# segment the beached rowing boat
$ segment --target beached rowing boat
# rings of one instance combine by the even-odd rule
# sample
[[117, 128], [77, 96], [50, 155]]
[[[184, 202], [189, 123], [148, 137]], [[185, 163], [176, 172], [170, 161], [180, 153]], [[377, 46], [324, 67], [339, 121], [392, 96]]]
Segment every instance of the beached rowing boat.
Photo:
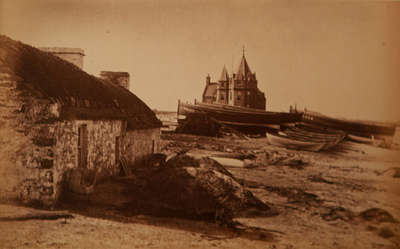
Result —
[[312, 142], [296, 140], [282, 134], [275, 134], [267, 133], [267, 137], [268, 143], [275, 146], [284, 147], [290, 149], [301, 150], [318, 152], [326, 146], [326, 142]]
[[359, 143], [368, 144], [376, 146], [380, 146], [383, 142], [383, 140], [377, 139], [376, 140], [373, 136], [370, 138], [362, 137], [349, 134], [348, 133], [347, 138], [351, 141]]

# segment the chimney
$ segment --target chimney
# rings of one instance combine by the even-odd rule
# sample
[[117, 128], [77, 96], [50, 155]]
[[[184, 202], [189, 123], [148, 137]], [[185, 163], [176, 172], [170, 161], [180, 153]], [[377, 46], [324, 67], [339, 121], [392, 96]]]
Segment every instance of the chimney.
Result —
[[83, 69], [83, 57], [85, 56], [84, 51], [83, 49], [77, 48], [72, 48], [52, 47], [40, 47], [39, 49], [43, 51], [48, 52], [60, 58], [73, 64], [77, 66], [78, 68]]
[[102, 78], [102, 79], [125, 88], [128, 90], [129, 90], [130, 86], [130, 76], [128, 72], [123, 72], [105, 71], [101, 71], [100, 74], [100, 78]]

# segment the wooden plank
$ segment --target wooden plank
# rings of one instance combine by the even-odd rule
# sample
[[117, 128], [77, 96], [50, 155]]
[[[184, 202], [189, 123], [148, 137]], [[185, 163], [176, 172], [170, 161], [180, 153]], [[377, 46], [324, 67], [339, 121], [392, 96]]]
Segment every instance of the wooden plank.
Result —
[[121, 164], [123, 169], [126, 176], [128, 176], [132, 175], [132, 172], [129, 166], [128, 167], [128, 163], [126, 159], [125, 158], [121, 158], [120, 161]]
[[263, 127], [275, 129], [280, 129], [280, 128], [279, 124], [275, 125], [274, 124], [270, 124], [252, 123], [235, 122], [227, 121], [223, 121], [217, 120], [218, 123], [229, 125], [246, 126], [250, 126]]

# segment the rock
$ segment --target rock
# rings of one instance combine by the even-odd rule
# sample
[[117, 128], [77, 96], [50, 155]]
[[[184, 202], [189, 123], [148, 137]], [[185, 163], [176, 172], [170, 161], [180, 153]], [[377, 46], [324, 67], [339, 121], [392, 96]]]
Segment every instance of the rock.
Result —
[[263, 188], [268, 191], [276, 193], [281, 196], [287, 197], [288, 202], [291, 203], [295, 203], [303, 205], [320, 207], [323, 202], [323, 200], [319, 198], [316, 194], [310, 193], [298, 188], [292, 187], [287, 187], [271, 186], [263, 185]]
[[164, 154], [160, 153], [156, 153], [151, 155], [148, 161], [148, 165], [151, 167], [156, 167], [156, 168], [164, 166], [166, 161], [167, 156]]
[[358, 216], [367, 221], [370, 221], [378, 223], [384, 222], [397, 223], [397, 222], [391, 214], [385, 210], [378, 208], [371, 208], [361, 212]]
[[247, 168], [256, 168], [260, 166], [256, 164], [251, 160], [247, 159], [246, 159], [244, 161], [243, 159], [244, 167]]
[[291, 168], [302, 169], [305, 167], [302, 167], [306, 165], [309, 164], [301, 159], [292, 159], [292, 158], [290, 159], [282, 160], [280, 164], [283, 165], [291, 167]]
[[390, 228], [386, 227], [384, 227], [380, 229], [378, 233], [379, 236], [383, 238], [387, 238], [385, 239], [390, 238], [395, 236], [395, 235]]
[[292, 153], [288, 153], [277, 151], [269, 151], [271, 152], [266, 152], [266, 156], [267, 162], [271, 165], [289, 166], [289, 167], [297, 169], [302, 169], [309, 163], [305, 160], [304, 160], [302, 156]]
[[394, 168], [394, 172], [392, 176], [394, 178], [400, 178], [400, 168]]
[[354, 214], [349, 210], [346, 209], [342, 207], [333, 207], [332, 209], [331, 207], [328, 213], [321, 214], [321, 216], [324, 220], [329, 221], [333, 221], [339, 219], [345, 221], [349, 221], [353, 219], [354, 218]]
[[141, 214], [207, 220], [213, 220], [228, 224], [233, 224], [232, 217], [241, 216], [269, 216], [277, 214], [276, 210], [264, 203], [242, 186], [232, 174], [216, 161], [210, 158], [188, 154], [174, 154], [164, 165], [163, 161], [166, 156], [156, 155], [148, 162], [152, 162], [152, 166], [146, 167], [136, 170], [134, 175], [127, 177], [114, 177], [96, 186], [93, 193], [83, 198], [79, 196], [68, 196], [68, 200], [75, 205], [77, 201], [81, 203], [88, 202], [92, 205], [109, 206], [132, 215]]
[[313, 175], [308, 177], [309, 180], [313, 182], [317, 182], [329, 184], [334, 184], [334, 182], [327, 180], [320, 174], [321, 175]]
[[249, 191], [244, 188], [224, 167], [214, 160], [207, 157], [197, 157], [185, 154], [174, 157], [168, 161], [164, 170], [160, 171], [152, 177], [152, 191], [162, 194], [160, 201], [165, 203], [169, 206], [180, 210], [179, 212], [183, 213], [191, 217], [211, 217], [224, 220], [231, 220], [234, 216], [246, 214], [250, 209], [252, 213], [259, 213], [265, 215], [272, 215], [277, 213], [257, 198]]

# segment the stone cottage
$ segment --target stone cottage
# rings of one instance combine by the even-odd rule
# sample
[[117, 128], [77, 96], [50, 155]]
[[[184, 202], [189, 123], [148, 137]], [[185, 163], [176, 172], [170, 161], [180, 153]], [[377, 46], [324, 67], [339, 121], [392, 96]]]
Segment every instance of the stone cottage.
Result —
[[[16, 41], [0, 35], [0, 170], [1, 179], [0, 188], [0, 201], [13, 201], [18, 200], [24, 203], [37, 203], [50, 206], [56, 203], [62, 191], [62, 186], [67, 170], [78, 168], [92, 170], [102, 168], [110, 175], [120, 174], [120, 160], [132, 167], [140, 163], [153, 153], [158, 152], [159, 148], [161, 122], [156, 117], [152, 110], [136, 96], [125, 88], [106, 80], [87, 74], [77, 66], [84, 64], [79, 59], [72, 63], [59, 58], [64, 55], [54, 55]], [[83, 56], [83, 51], [78, 51], [78, 56]], [[126, 73], [123, 82], [126, 86]]]

